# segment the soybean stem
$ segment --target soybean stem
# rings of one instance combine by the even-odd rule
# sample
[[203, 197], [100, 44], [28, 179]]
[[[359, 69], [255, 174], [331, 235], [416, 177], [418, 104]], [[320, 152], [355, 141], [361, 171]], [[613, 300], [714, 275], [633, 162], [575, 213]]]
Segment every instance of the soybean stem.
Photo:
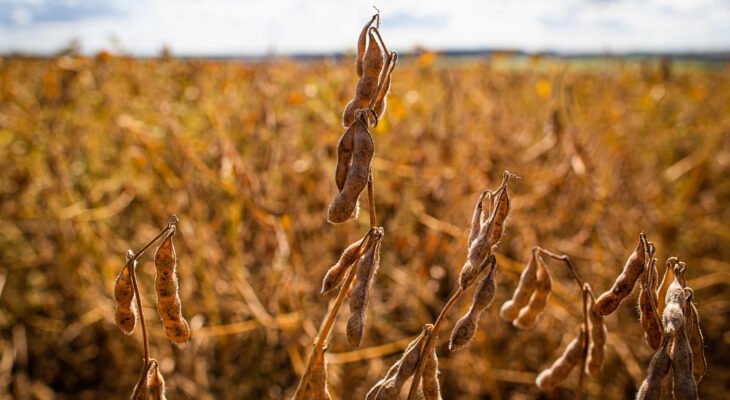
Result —
[[433, 328], [427, 337], [417, 364], [416, 372], [413, 377], [412, 382], [408, 396], [408, 400], [414, 400], [416, 395], [418, 386], [426, 364], [425, 357], [432, 349], [434, 344], [434, 340], [436, 336], [440, 325], [449, 311], [464, 293], [464, 289], [460, 285], [456, 291], [452, 296], [441, 311], [434, 324]]
[[175, 229], [175, 225], [179, 220], [177, 216], [173, 215], [170, 220], [167, 226], [145, 245], [132, 256], [132, 261], [138, 258], [161, 237], [167, 233], [171, 229]]
[[583, 325], [581, 329], [583, 332], [583, 351], [580, 369], [579, 373], [580, 373], [576, 391], [575, 400], [582, 400], [583, 390], [583, 385], [587, 360], [589, 343], [588, 324], [588, 309], [587, 305], [588, 301], [588, 295], [591, 294], [590, 288], [587, 284], [582, 287], [583, 293]]
[[133, 258], [128, 261], [128, 263], [124, 268], [130, 268], [131, 274], [131, 278], [133, 289], [135, 293], [137, 307], [141, 323], [141, 327], [143, 339], [144, 359], [145, 366], [148, 364], [150, 359], [149, 354], [149, 346], [148, 335], [139, 291], [136, 279], [135, 266], [134, 268], [135, 259]]
[[[300, 394], [309, 382], [311, 378], [311, 373], [313, 365], [317, 355], [323, 350], [335, 321], [338, 313], [347, 295], [349, 289], [355, 277], [357, 268], [357, 262], [351, 266], [343, 284], [340, 289], [333, 305], [329, 310], [315, 340], [314, 347], [309, 359], [307, 367], [301, 379], [294, 395], [294, 399], [298, 399]], [[361, 254], [365, 244], [371, 240], [373, 235], [378, 230], [372, 227], [361, 242], [357, 253]]]
[[368, 201], [369, 211], [370, 225], [371, 229], [375, 228], [377, 225], [376, 213], [374, 195], [374, 189], [372, 173], [372, 169], [370, 168], [369, 172], [367, 185], [368, 193]]

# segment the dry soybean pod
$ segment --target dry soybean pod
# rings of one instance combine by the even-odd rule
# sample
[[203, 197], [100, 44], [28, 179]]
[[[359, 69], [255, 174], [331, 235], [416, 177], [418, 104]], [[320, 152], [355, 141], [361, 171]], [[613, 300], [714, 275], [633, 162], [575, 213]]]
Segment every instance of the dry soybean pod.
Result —
[[678, 280], [680, 284], [683, 288], [686, 287], [686, 282], [685, 275], [687, 264], [681, 261], [680, 261], [675, 265], [674, 269], [674, 273]]
[[115, 321], [120, 330], [128, 335], [132, 334], [135, 328], [137, 320], [137, 310], [135, 302], [135, 294], [131, 276], [134, 268], [136, 268], [137, 260], [133, 260], [134, 255], [132, 250], [128, 250], [126, 256], [126, 262], [115, 283], [114, 292], [116, 306], [115, 313]]
[[673, 267], [678, 261], [678, 257], [671, 257], [666, 260], [665, 270], [662, 281], [657, 290], [657, 312], [662, 313], [664, 309], [665, 305], [665, 301], [666, 293], [669, 287], [674, 279], [674, 271]]
[[351, 244], [344, 250], [336, 264], [331, 267], [326, 273], [322, 281], [321, 294], [326, 294], [336, 287], [337, 287], [344, 277], [346, 272], [358, 259], [361, 255], [363, 246], [362, 246], [364, 238], [363, 238]]
[[[468, 263], [473, 267], [483, 267], [487, 264], [484, 262], [500, 239], [503, 232], [504, 224], [509, 212], [509, 197], [507, 193], [507, 183], [510, 178], [518, 177], [508, 171], [504, 171], [502, 183], [494, 194], [494, 206], [491, 215], [487, 221], [481, 223], [479, 234], [475, 237], [470, 246], [467, 257]], [[473, 279], [481, 272], [481, 268], [476, 271], [473, 271], [465, 276]], [[460, 279], [462, 288], [466, 288], [471, 282], [467, 279]]]
[[374, 152], [374, 143], [370, 134], [367, 128], [362, 112], [358, 116], [358, 120], [353, 140], [353, 150], [352, 163], [348, 170], [346, 179], [343, 188], [335, 197], [330, 205], [328, 212], [328, 221], [332, 223], [342, 223], [353, 216], [357, 205], [358, 197], [367, 184], [370, 171], [370, 165]]
[[[607, 337], [607, 329], [604, 322], [603, 317], [594, 312], [592, 307], [588, 310], [589, 324], [589, 332], [590, 338], [588, 350], [588, 357], [586, 367], [588, 373], [596, 379], [600, 376], [601, 369], [605, 355], [605, 349]], [[596, 302], [591, 293], [590, 297], [592, 302]]]
[[[400, 359], [391, 366], [384, 377], [380, 380], [370, 389], [366, 395], [365, 400], [374, 400], [382, 387], [387, 381], [395, 376], [398, 371], [400, 364]], [[404, 355], [415, 343], [411, 341], [404, 351]]]
[[536, 254], [537, 250], [535, 247], [531, 253], [531, 257], [527, 265], [521, 274], [517, 287], [511, 299], [506, 301], [502, 306], [500, 310], [500, 315], [503, 320], [510, 322], [516, 319], [519, 314], [521, 308], [525, 307], [528, 303], [530, 298], [536, 287], [537, 283], [537, 271]]
[[667, 290], [665, 298], [665, 307], [662, 315], [662, 319], [665, 332], [670, 335], [675, 336], [679, 330], [684, 331], [685, 319], [684, 311], [686, 302], [684, 289], [679, 282], [678, 278], [675, 273], [675, 278]]
[[707, 362], [704, 353], [704, 339], [699, 322], [699, 314], [693, 302], [693, 290], [690, 288], [684, 288], [687, 295], [686, 306], [685, 311], [687, 334], [692, 352], [693, 366], [693, 375], [698, 385], [707, 371]]
[[674, 382], [673, 389], [675, 400], [695, 400], [698, 398], [697, 387], [693, 374], [693, 365], [692, 354], [689, 342], [684, 329], [678, 329], [674, 335], [673, 342], [672, 351], [670, 355]]
[[490, 272], [480, 283], [475, 290], [470, 309], [455, 325], [451, 335], [449, 346], [450, 351], [457, 350], [467, 344], [474, 338], [481, 314], [491, 305], [496, 293], [496, 257], [490, 257]]
[[349, 343], [354, 347], [359, 347], [363, 334], [365, 322], [365, 312], [368, 304], [369, 290], [371, 286], [373, 278], [379, 268], [380, 256], [380, 245], [383, 234], [379, 233], [370, 243], [358, 262], [356, 274], [357, 279], [352, 291], [350, 299], [350, 305], [351, 315], [348, 321], [346, 332]]
[[183, 343], [187, 342], [190, 336], [190, 329], [188, 323], [182, 316], [176, 271], [176, 257], [173, 242], [173, 237], [176, 231], [174, 225], [170, 232], [159, 246], [155, 255], [156, 276], [155, 281], [155, 286], [157, 297], [157, 303], [158, 311], [163, 322], [165, 332], [169, 339], [176, 343]]
[[343, 114], [343, 127], [350, 127], [356, 120], [356, 110], [368, 108], [371, 102], [375, 98], [384, 62], [383, 51], [380, 45], [372, 33], [374, 28], [369, 28], [369, 37], [367, 49], [362, 62], [363, 72], [358, 83], [355, 96], [347, 105]]
[[354, 124], [348, 127], [341, 137], [338, 143], [337, 154], [337, 162], [335, 172], [335, 179], [337, 187], [340, 192], [343, 189], [352, 160], [354, 143], [354, 136], [357, 128]]
[[547, 303], [552, 287], [551, 277], [539, 254], [536, 258], [537, 265], [536, 286], [527, 305], [521, 309], [516, 319], [512, 321], [514, 326], [520, 329], [528, 329], [534, 326], [535, 322]]
[[474, 208], [472, 219], [470, 232], [468, 242], [467, 251], [480, 232], [482, 215], [483, 211], [483, 202], [485, 197], [489, 196], [491, 201], [491, 191], [488, 190], [481, 193], [479, 198]]
[[157, 360], [151, 359], [149, 363], [148, 362], [142, 372], [142, 375], [138, 381], [132, 393], [131, 400], [149, 400], [149, 387], [148, 389], [150, 370], [153, 363], [157, 364]]
[[[352, 124], [343, 134], [338, 143], [337, 154], [337, 162], [335, 172], [335, 180], [338, 190], [341, 191], [344, 187], [350, 167], [352, 163], [353, 152], [355, 131], [358, 129], [356, 124]], [[350, 218], [355, 220], [358, 216], [359, 210], [359, 200], [356, 200], [354, 210]]]
[[153, 360], [153, 364], [151, 369], [149, 378], [148, 383], [148, 398], [151, 400], [166, 400], [165, 392], [166, 388], [164, 379], [159, 369], [158, 363]]
[[375, 13], [372, 17], [370, 21], [364, 26], [358, 38], [357, 50], [356, 61], [356, 70], [358, 77], [361, 77], [363, 73], [363, 59], [366, 49], [368, 32], [373, 23], [379, 18], [379, 13]]
[[[490, 216], [485, 222], [483, 217], [480, 223], [480, 227], [479, 232], [470, 243], [467, 258], [468, 264], [474, 268], [482, 264], [491, 251], [489, 240], [493, 226], [494, 216], [496, 212], [496, 207], [494, 207]], [[465, 276], [469, 279], [460, 280], [462, 288], [466, 288], [480, 271], [476, 270]], [[504, 180], [502, 185], [493, 195], [493, 202], [495, 206], [499, 203], [499, 199], [502, 197], [504, 189]]]
[[[658, 349], [661, 344], [663, 329], [656, 310], [656, 293], [655, 289], [658, 278], [658, 274], [656, 268], [656, 258], [652, 257], [649, 262], [649, 266], [643, 274], [640, 288], [639, 301], [640, 321], [644, 331], [644, 335], [648, 345], [654, 350]], [[649, 253], [653, 254], [653, 250]]]
[[439, 370], [438, 369], [438, 360], [435, 347], [427, 356], [425, 363], [424, 371], [422, 379], [422, 389], [424, 400], [441, 400], [441, 396], [440, 387], [438, 379]]
[[543, 391], [549, 391], [555, 388], [556, 385], [565, 380], [574, 367], [578, 364], [581, 359], [585, 333], [582, 328], [579, 335], [571, 341], [562, 354], [549, 368], [541, 372], [536, 379], [536, 385]]
[[641, 232], [639, 243], [626, 262], [622, 272], [617, 278], [611, 289], [601, 294], [594, 305], [594, 311], [600, 315], [605, 316], [610, 314], [615, 311], [623, 299], [629, 295], [634, 287], [637, 280], [644, 269], [646, 257], [646, 237], [644, 232]]
[[316, 352], [311, 371], [311, 378], [307, 386], [302, 394], [302, 398], [314, 400], [330, 400], [330, 395], [327, 386], [327, 379], [326, 360], [325, 356], [326, 348], [323, 348], [322, 351]]
[[386, 108], [387, 100], [387, 96], [389, 95], [391, 87], [391, 80], [392, 74], [398, 59], [397, 53], [392, 52], [387, 56], [385, 71], [383, 75], [383, 84], [374, 101], [373, 109], [378, 118], [382, 118], [383, 115]]
[[421, 351], [424, 343], [424, 339], [428, 336], [433, 328], [433, 324], [426, 324], [423, 329], [422, 333], [408, 347], [399, 361], [398, 371], [390, 378], [381, 385], [375, 397], [376, 400], [392, 400], [397, 399], [405, 382], [415, 373], [419, 360]]
[[[475, 206], [472, 219], [470, 233], [468, 241], [468, 246], [467, 250], [470, 251], [472, 244], [480, 234], [482, 225], [483, 203], [485, 197], [489, 196], [490, 202], [492, 194], [489, 190], [482, 192]], [[459, 281], [459, 285], [464, 289], [470, 285], [477, 276], [478, 272], [468, 257], [460, 272]]]
[[495, 202], [495, 207], [491, 218], [492, 224], [489, 234], [488, 242], [490, 247], [497, 245], [503, 236], [505, 223], [509, 215], [511, 205], [507, 185], [509, 178], [514, 177], [513, 175], [506, 171], [503, 182], [503, 187], [498, 196]]
[[[420, 345], [423, 334], [422, 332], [418, 337], [409, 343], [404, 350], [402, 358], [396, 361], [389, 369], [384, 377], [376, 383], [366, 395], [366, 400], [374, 400], [378, 394], [383, 385], [391, 379], [395, 377], [400, 367], [402, 359], [410, 360], [413, 355], [412, 350], [415, 346]], [[409, 357], [405, 357], [406, 353], [411, 355]]]
[[636, 400], [660, 400], [662, 392], [662, 380], [669, 372], [671, 365], [671, 361], [664, 347], [661, 345], [652, 358], [648, 368], [646, 379], [642, 383], [637, 393]]

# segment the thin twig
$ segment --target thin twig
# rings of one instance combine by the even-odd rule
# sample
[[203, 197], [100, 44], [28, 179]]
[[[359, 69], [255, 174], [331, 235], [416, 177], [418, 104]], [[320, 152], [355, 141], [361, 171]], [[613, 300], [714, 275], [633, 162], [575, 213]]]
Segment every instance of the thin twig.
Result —
[[376, 211], [375, 207], [374, 190], [372, 168], [370, 168], [369, 171], [367, 186], [368, 192], [368, 201], [370, 224], [370, 228], [372, 229], [376, 227], [377, 225]]
[[[376, 11], [376, 13], [373, 17], [373, 19], [377, 19], [376, 23], [376, 27], [379, 28], [380, 20], [380, 11], [377, 7], [373, 5], [373, 7]], [[372, 19], [371, 22], [370, 24], [372, 24]]]
[[587, 360], [589, 343], [590, 341], [588, 331], [588, 295], [593, 295], [589, 285], [585, 284], [582, 289], [583, 291], [583, 326], [580, 328], [583, 332], [583, 342], [581, 366], [580, 367], [578, 384], [577, 385], [575, 399], [577, 400], [581, 400], [583, 395], [583, 385]]
[[129, 261], [133, 263], [129, 266], [131, 273], [131, 280], [136, 299], [136, 303], [139, 315], [140, 320], [143, 339], [144, 359], [145, 367], [149, 362], [150, 358], [149, 353], [149, 346], [148, 335], [139, 291], [137, 283], [135, 270], [134, 265], [134, 257]]
[[176, 224], [179, 220], [177, 216], [173, 215], [168, 223], [168, 225], [149, 242], [139, 250], [132, 256], [132, 260], [136, 260], [139, 257], [150, 247], [160, 238], [167, 233], [169, 229], [174, 229]]

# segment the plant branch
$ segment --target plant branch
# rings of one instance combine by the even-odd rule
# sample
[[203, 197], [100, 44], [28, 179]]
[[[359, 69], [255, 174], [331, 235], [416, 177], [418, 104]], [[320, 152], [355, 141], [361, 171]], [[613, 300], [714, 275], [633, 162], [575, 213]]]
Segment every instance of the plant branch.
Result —
[[587, 360], [589, 343], [590, 341], [588, 327], [588, 297], [592, 292], [589, 285], [585, 284], [582, 288], [583, 292], [583, 323], [581, 329], [583, 336], [582, 358], [579, 373], [580, 373], [576, 391], [575, 400], [581, 400], [583, 395], [583, 385]]
[[[357, 261], [350, 268], [343, 284], [340, 289], [333, 305], [329, 310], [319, 331], [315, 340], [314, 347], [309, 359], [307, 367], [299, 383], [293, 398], [298, 399], [300, 394], [309, 382], [311, 378], [312, 368], [317, 355], [322, 352], [327, 343], [328, 338], [340, 309], [347, 295], [349, 289], [355, 277], [357, 269]], [[364, 248], [368, 245], [375, 235], [381, 235], [379, 229], [375, 228], [371, 228], [361, 242], [357, 254], [361, 255]]]
[[144, 246], [139, 250], [132, 256], [132, 260], [136, 260], [139, 257], [150, 247], [159, 239], [168, 232], [168, 230], [176, 228], [176, 224], [179, 220], [177, 216], [173, 215], [168, 223], [169, 224], [151, 240]]
[[434, 323], [433, 328], [427, 337], [418, 360], [416, 371], [413, 377], [407, 400], [412, 400], [416, 398], [417, 389], [426, 364], [426, 356], [432, 350], [435, 343], [435, 337], [437, 336], [438, 330], [442, 322], [445, 318], [447, 314], [456, 302], [461, 298], [464, 293], [464, 290], [460, 285], [456, 292], [451, 297], [445, 305]]
[[368, 195], [368, 203], [370, 223], [371, 230], [377, 226], [377, 221], [375, 205], [374, 192], [373, 177], [372, 172], [372, 168], [370, 168], [369, 172], [367, 185]]

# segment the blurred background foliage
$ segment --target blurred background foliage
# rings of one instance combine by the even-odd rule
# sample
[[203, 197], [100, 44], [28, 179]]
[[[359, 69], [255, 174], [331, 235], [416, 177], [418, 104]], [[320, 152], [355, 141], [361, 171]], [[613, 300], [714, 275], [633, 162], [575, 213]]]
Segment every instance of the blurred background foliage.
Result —
[[[0, 58], [0, 398], [77, 399], [122, 398], [130, 393], [141, 367], [141, 334], [125, 337], [114, 325], [113, 285], [128, 248], [139, 249], [176, 213], [180, 218], [176, 239], [183, 311], [194, 331], [191, 343], [177, 347], [166, 340], [154, 309], [152, 255], [143, 256], [138, 275], [151, 332], [152, 355], [159, 359], [172, 399], [281, 398], [292, 395], [329, 301], [318, 294], [322, 276], [344, 247], [367, 231], [367, 217], [335, 227], [324, 222], [327, 205], [336, 192], [333, 176], [341, 113], [357, 84], [352, 60], [275, 60], [256, 63], [173, 59], [134, 59], [102, 53], [95, 58], [68, 56], [51, 59]], [[329, 380], [334, 398], [362, 398], [426, 321], [431, 323], [453, 290], [465, 256], [470, 214], [480, 191], [497, 186], [504, 169], [523, 177], [511, 184], [513, 210], [499, 253], [498, 294], [493, 306], [482, 318], [475, 342], [449, 355], [444, 332], [438, 349], [445, 398], [565, 398], [572, 395], [576, 373], [556, 392], [541, 396], [533, 384], [536, 373], [548, 366], [577, 331], [580, 298], [562, 264], [550, 263], [555, 289], [546, 312], [532, 331], [519, 331], [498, 318], [498, 307], [510, 296], [535, 244], [569, 255], [596, 293], [608, 288], [635, 246], [642, 229], [657, 246], [660, 268], [668, 256], [676, 255], [688, 263], [688, 283], [694, 290], [706, 340], [709, 371], [699, 386], [701, 397], [716, 398], [730, 389], [730, 303], [727, 292], [730, 275], [730, 66], [613, 59], [589, 62], [509, 55], [453, 61], [428, 52], [398, 64], [386, 116], [374, 133], [377, 151], [373, 164], [379, 222], [385, 227], [381, 269], [375, 280], [362, 349], [350, 350], [344, 335], [347, 307], [339, 318], [329, 350]], [[609, 332], [607, 357], [601, 379], [587, 381], [591, 398], [633, 398], [652, 353], [643, 339], [636, 309], [637, 290], [607, 321]], [[464, 300], [449, 316], [446, 333], [470, 303]]]

